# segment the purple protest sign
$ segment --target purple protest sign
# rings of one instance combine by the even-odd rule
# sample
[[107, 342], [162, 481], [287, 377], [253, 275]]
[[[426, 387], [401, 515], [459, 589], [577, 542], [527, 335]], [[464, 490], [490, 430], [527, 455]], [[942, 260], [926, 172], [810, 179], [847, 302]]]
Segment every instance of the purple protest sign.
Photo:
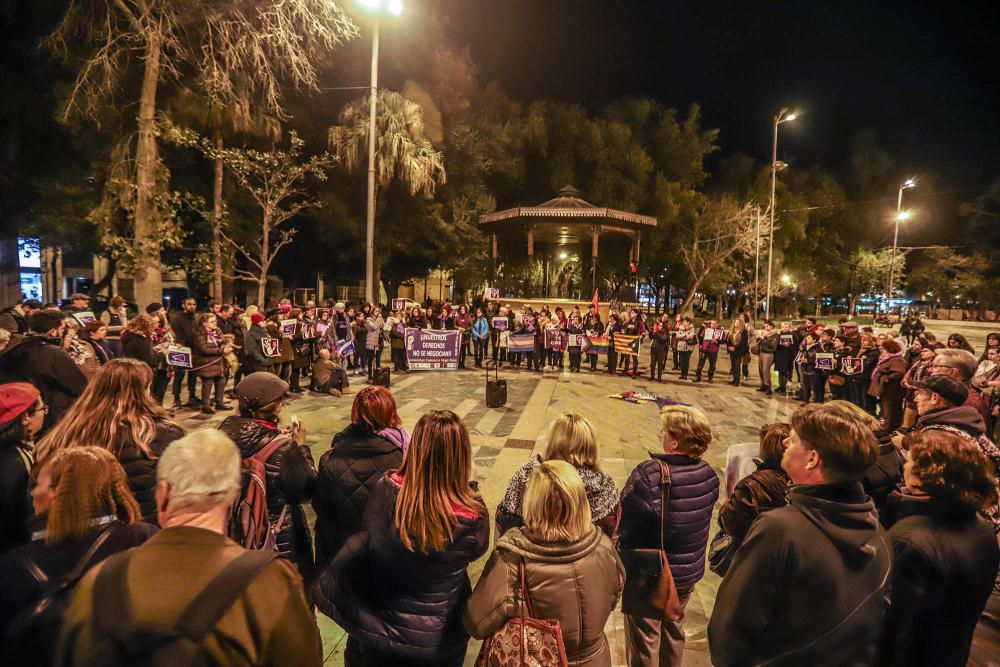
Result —
[[492, 328], [496, 330], [502, 331], [508, 329], [508, 317], [493, 317], [492, 320]]
[[438, 330], [406, 328], [405, 333], [405, 349], [407, 361], [411, 370], [454, 370], [458, 368], [461, 344], [461, 331], [455, 330]]
[[545, 335], [545, 348], [550, 350], [561, 351], [565, 348], [566, 336], [566, 332], [556, 329], [546, 329], [544, 333]]
[[190, 347], [170, 346], [167, 350], [166, 355], [168, 365], [186, 368], [192, 368], [192, 353]]

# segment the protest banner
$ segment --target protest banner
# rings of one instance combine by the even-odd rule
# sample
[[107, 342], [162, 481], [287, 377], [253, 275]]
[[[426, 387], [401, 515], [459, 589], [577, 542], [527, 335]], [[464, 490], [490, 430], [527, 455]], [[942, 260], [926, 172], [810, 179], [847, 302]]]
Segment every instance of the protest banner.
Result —
[[486, 287], [484, 290], [484, 300], [496, 300], [500, 298], [500, 289], [493, 287]]
[[833, 371], [835, 367], [835, 355], [832, 353], [816, 353], [816, 370]]
[[73, 314], [73, 318], [79, 323], [81, 327], [84, 327], [91, 322], [97, 321], [93, 312], [89, 311], [81, 311]]
[[285, 320], [281, 320], [280, 324], [282, 332], [282, 336], [288, 338], [292, 338], [295, 332], [296, 320], [294, 319], [289, 319]]
[[496, 330], [503, 331], [508, 328], [508, 317], [494, 317], [491, 324], [492, 328]]
[[454, 370], [458, 368], [461, 346], [461, 340], [462, 332], [457, 330], [438, 330], [406, 328], [405, 333], [405, 349], [408, 365], [411, 370]]
[[532, 352], [534, 348], [534, 338], [533, 334], [527, 333], [512, 334], [509, 339], [509, 351], [512, 353]]
[[406, 306], [406, 299], [394, 298], [391, 303], [391, 310], [396, 311], [404, 310]]
[[338, 343], [337, 348], [338, 352], [340, 353], [341, 357], [347, 357], [353, 355], [355, 352], [355, 347], [353, 341], [345, 340]]
[[846, 357], [842, 359], [842, 370], [845, 375], [857, 375], [861, 373], [863, 369], [863, 359], [859, 357]]
[[271, 358], [280, 356], [280, 339], [268, 337], [261, 338], [262, 351], [265, 356]]
[[564, 350], [566, 333], [563, 331], [556, 329], [546, 329], [544, 332], [544, 345], [546, 349], [557, 351], [561, 351]]
[[794, 334], [779, 334], [779, 345], [783, 347], [789, 347], [794, 346]]
[[704, 333], [703, 340], [706, 342], [716, 341], [717, 342], [722, 340], [725, 334], [725, 331], [721, 329], [705, 328]]
[[587, 337], [585, 334], [572, 333], [568, 334], [567, 347], [580, 347], [581, 351], [585, 351], [584, 348], [588, 345], [587, 341]]
[[192, 368], [192, 353], [190, 348], [176, 345], [171, 345], [167, 347], [166, 354], [167, 363], [170, 365], [185, 368]]
[[329, 324], [325, 322], [315, 322], [315, 328], [316, 336], [319, 337], [325, 336], [329, 328]]

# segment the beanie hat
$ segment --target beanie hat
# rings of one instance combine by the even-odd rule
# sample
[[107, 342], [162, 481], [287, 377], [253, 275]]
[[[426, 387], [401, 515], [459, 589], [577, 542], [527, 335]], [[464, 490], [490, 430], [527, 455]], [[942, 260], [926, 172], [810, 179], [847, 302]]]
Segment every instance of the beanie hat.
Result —
[[236, 393], [241, 409], [254, 410], [280, 399], [287, 393], [290, 385], [272, 373], [260, 371], [246, 376], [236, 387]]
[[0, 385], [0, 430], [4, 430], [36, 403], [40, 393], [34, 385], [24, 382], [11, 382]]
[[288, 313], [292, 310], [292, 306], [289, 304], [280, 304], [279, 307], [280, 312], [284, 313]]
[[258, 312], [254, 312], [250, 317], [251, 323], [254, 324], [258, 324], [262, 322], [266, 319], [264, 315]]

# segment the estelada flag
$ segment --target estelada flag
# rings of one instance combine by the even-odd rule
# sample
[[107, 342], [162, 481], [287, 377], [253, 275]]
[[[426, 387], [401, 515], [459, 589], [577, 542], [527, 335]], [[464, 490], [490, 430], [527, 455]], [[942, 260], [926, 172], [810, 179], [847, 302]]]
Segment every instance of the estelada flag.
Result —
[[534, 335], [529, 333], [520, 333], [516, 334], [510, 335], [509, 340], [509, 352], [532, 352], [534, 348]]
[[588, 354], [597, 355], [606, 355], [609, 347], [609, 341], [607, 337], [587, 334], [587, 339], [590, 343], [582, 348], [582, 351]]
[[599, 310], [599, 290], [595, 289], [592, 300], [592, 303], [595, 309], [595, 310]]
[[631, 356], [639, 356], [640, 336], [628, 336], [617, 332], [614, 337], [614, 345], [616, 353]]

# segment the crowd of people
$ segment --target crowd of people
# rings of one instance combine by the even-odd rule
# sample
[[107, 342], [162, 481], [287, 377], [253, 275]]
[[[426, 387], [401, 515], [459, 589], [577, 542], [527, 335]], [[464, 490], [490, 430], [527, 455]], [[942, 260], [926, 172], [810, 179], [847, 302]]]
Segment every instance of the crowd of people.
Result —
[[[760, 333], [742, 316], [724, 330], [710, 319], [697, 331], [688, 318], [662, 318], [647, 330], [642, 313], [616, 314], [605, 328], [595, 312], [505, 314], [503, 307], [419, 309], [382, 318], [380, 308], [280, 304], [273, 313], [213, 304], [200, 314], [193, 299], [169, 323], [160, 305], [130, 318], [124, 308], [81, 325], [74, 313], [89, 312], [85, 298], [69, 313], [26, 302], [0, 316], [11, 334], [0, 363], [0, 621], [4, 664], [111, 665], [125, 664], [320, 665], [324, 659], [313, 610], [331, 617], [347, 634], [345, 665], [462, 665], [471, 639], [483, 639], [483, 655], [523, 655], [525, 664], [603, 666], [613, 662], [604, 627], [621, 603], [629, 666], [681, 665], [685, 643], [684, 610], [709, 566], [723, 578], [707, 632], [716, 665], [963, 665], [1000, 568], [997, 450], [987, 426], [990, 403], [969, 401], [998, 373], [1000, 336], [994, 334], [979, 364], [962, 339], [939, 349], [929, 331], [913, 335], [906, 356], [893, 332], [875, 337], [843, 320], [834, 332], [764, 324]], [[762, 426], [756, 469], [726, 494], [714, 525], [721, 480], [704, 455], [714, 443], [710, 420], [697, 406], [667, 405], [659, 411], [659, 438], [620, 488], [602, 468], [600, 437], [588, 418], [568, 412], [553, 420], [543, 449], [514, 472], [493, 517], [477, 485], [469, 430], [458, 415], [447, 410], [426, 412], [411, 433], [402, 426], [392, 391], [373, 382], [353, 393], [350, 423], [315, 461], [306, 424], [283, 415], [305, 376], [316, 391], [345, 393], [351, 373], [374, 377], [386, 339], [395, 353], [401, 326], [468, 329], [476, 367], [492, 354], [500, 364], [560, 368], [562, 352], [544, 348], [511, 353], [500, 341], [523, 327], [535, 333], [565, 320], [569, 330], [650, 338], [652, 372], [660, 377], [671, 351], [684, 378], [698, 349], [694, 380], [714, 376], [718, 351], [729, 352], [734, 385], [747, 377], [750, 352], [757, 355], [762, 388], [773, 364], [788, 387], [796, 376], [810, 391], [789, 422]], [[236, 412], [217, 427], [186, 432], [163, 402], [172, 386], [176, 407], [187, 384], [192, 408], [227, 409], [226, 385], [231, 379]], [[877, 341], [864, 392], [831, 391]], [[525, 616], [559, 623], [558, 651], [537, 628], [519, 635]], [[167, 340], [192, 350], [189, 366], [167, 364]], [[71, 350], [73, 342], [105, 352], [88, 371]], [[476, 586], [467, 574], [471, 562], [490, 554]], [[833, 348], [833, 368], [822, 362], [814, 345]], [[569, 350], [570, 368], [579, 372], [584, 351]], [[635, 377], [638, 364], [622, 362], [621, 372]], [[620, 370], [609, 344], [607, 371]], [[405, 355], [392, 355], [398, 370], [405, 370]]]

